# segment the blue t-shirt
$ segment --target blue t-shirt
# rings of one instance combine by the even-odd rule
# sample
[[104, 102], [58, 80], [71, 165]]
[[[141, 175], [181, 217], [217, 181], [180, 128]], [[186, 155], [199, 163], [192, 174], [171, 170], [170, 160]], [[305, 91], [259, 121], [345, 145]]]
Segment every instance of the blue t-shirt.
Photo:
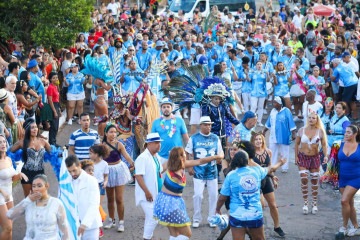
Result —
[[[193, 155], [194, 159], [195, 160], [207, 157], [216, 155], [223, 152], [218, 136], [212, 133], [208, 135], [204, 135], [200, 133], [195, 133], [190, 139], [185, 149], [188, 153]], [[217, 178], [217, 171], [216, 160], [197, 166], [194, 166], [194, 178], [204, 180], [212, 180]]]
[[196, 55], [196, 50], [192, 48], [188, 49], [187, 48], [183, 48], [182, 50], [183, 58], [190, 59], [194, 58], [192, 57]]
[[268, 172], [267, 168], [258, 167], [246, 167], [238, 168], [232, 171], [226, 176], [225, 180], [221, 189], [221, 195], [230, 197], [230, 216], [242, 221], [249, 221], [261, 219], [263, 216], [262, 206], [260, 200], [260, 192], [261, 180], [264, 179]]
[[139, 63], [139, 67], [144, 71], [147, 70], [150, 65], [150, 63], [152, 59], [152, 57], [149, 51], [146, 51], [144, 54], [140, 49], [136, 55], [137, 58]]
[[[160, 150], [158, 154], [162, 157], [166, 159], [168, 159], [169, 155], [170, 152], [173, 147], [183, 147], [182, 135], [187, 133], [187, 129], [183, 119], [179, 117], [175, 117], [175, 122], [174, 124], [174, 119], [164, 120], [166, 119], [160, 118], [155, 120], [152, 125], [152, 129], [151, 132], [155, 132], [159, 133], [160, 137], [163, 141], [161, 142], [161, 146]], [[175, 125], [175, 132], [173, 133], [172, 134], [172, 130], [174, 127]]]
[[333, 73], [333, 77], [334, 77], [338, 80], [342, 80], [344, 87], [348, 87], [357, 84], [358, 80], [355, 74], [355, 73], [350, 67], [343, 63], [341, 63], [334, 69]]
[[46, 102], [45, 90], [44, 86], [41, 80], [37, 75], [32, 72], [30, 72], [30, 77], [29, 86], [36, 92], [41, 94], [42, 96], [42, 101]]
[[284, 96], [289, 93], [290, 89], [289, 91], [288, 76], [288, 74], [276, 74], [276, 76], [278, 83], [277, 85], [274, 85], [274, 95], [277, 96]]
[[250, 129], [247, 129], [243, 123], [240, 123], [234, 128], [228, 140], [230, 143], [235, 139], [239, 139], [245, 141], [250, 141], [251, 137], [251, 132], [254, 131], [254, 128]]
[[68, 88], [68, 93], [73, 94], [79, 94], [85, 91], [84, 90], [83, 84], [85, 80], [85, 76], [81, 73], [79, 72], [75, 75], [72, 73], [67, 74], [66, 79], [69, 85]]
[[265, 72], [266, 71], [260, 71], [262, 72], [257, 71], [249, 74], [251, 75], [248, 77], [250, 77], [252, 86], [251, 96], [254, 97], [265, 97], [267, 96], [266, 85], [266, 80], [267, 76]]

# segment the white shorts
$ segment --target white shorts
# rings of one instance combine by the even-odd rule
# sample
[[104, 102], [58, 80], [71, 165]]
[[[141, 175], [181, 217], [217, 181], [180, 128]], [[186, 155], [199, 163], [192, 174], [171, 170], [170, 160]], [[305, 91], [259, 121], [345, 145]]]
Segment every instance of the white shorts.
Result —
[[200, 124], [201, 110], [200, 108], [191, 108], [191, 114], [189, 124], [192, 125], [198, 125]]
[[85, 98], [85, 92], [81, 92], [83, 93], [75, 94], [67, 93], [67, 100], [73, 101], [84, 100]]

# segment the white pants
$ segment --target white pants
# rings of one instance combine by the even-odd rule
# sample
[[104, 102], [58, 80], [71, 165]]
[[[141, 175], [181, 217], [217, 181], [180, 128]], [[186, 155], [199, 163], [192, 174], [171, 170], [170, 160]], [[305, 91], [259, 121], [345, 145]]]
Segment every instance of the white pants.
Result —
[[217, 199], [218, 197], [218, 181], [217, 179], [211, 180], [202, 180], [193, 178], [194, 186], [194, 191], [193, 202], [194, 210], [193, 221], [201, 222], [202, 221], [202, 217], [201, 212], [202, 206], [203, 192], [206, 184], [207, 185], [209, 200], [209, 204], [208, 202], [209, 208], [208, 217], [215, 215]]
[[154, 202], [142, 201], [141, 200], [140, 204], [145, 214], [144, 230], [143, 237], [145, 239], [152, 239], [153, 233], [158, 223], [154, 218], [153, 216], [154, 208]]
[[242, 93], [241, 96], [242, 94], [242, 98], [243, 102], [242, 102], [245, 113], [246, 112], [250, 110], [251, 98], [250, 93]]
[[270, 142], [269, 147], [272, 152], [272, 156], [271, 163], [273, 165], [277, 163], [279, 158], [283, 157], [287, 160], [285, 164], [282, 167], [283, 170], [288, 170], [289, 156], [290, 145], [279, 144], [275, 143], [271, 143]]
[[261, 123], [263, 115], [264, 109], [264, 107], [265, 97], [251, 97], [251, 111], [255, 113], [257, 113], [257, 118], [259, 123]]
[[81, 240], [98, 240], [99, 238], [99, 228], [93, 228], [95, 229], [91, 229], [85, 230], [81, 238]]

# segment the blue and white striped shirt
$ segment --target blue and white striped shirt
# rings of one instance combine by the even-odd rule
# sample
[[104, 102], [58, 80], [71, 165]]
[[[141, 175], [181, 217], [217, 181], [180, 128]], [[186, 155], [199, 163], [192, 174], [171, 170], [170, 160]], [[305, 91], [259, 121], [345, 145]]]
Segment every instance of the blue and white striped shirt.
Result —
[[92, 146], [96, 144], [100, 144], [99, 136], [96, 130], [91, 129], [90, 128], [88, 133], [84, 132], [80, 129], [77, 130], [71, 134], [69, 141], [69, 146], [74, 146], [74, 150], [75, 154], [79, 159], [80, 160], [89, 159], [89, 148]]

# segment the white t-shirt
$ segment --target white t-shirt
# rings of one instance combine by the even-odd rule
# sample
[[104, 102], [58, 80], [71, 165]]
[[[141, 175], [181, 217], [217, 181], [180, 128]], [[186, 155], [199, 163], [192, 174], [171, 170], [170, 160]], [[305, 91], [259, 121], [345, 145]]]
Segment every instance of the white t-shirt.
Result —
[[303, 121], [305, 126], [309, 113], [313, 112], [317, 113], [319, 110], [323, 108], [322, 104], [319, 102], [315, 101], [315, 103], [310, 105], [308, 101], [305, 101], [303, 104], [302, 108], [303, 116]]
[[302, 18], [303, 20], [304, 16], [300, 14], [300, 15], [299, 17], [296, 13], [296, 15], [294, 15], [292, 22], [297, 29], [298, 27], [301, 31], [302, 27], [301, 29], [302, 22]]
[[117, 15], [118, 13], [118, 4], [116, 3], [112, 3], [110, 2], [107, 7], [107, 9], [112, 11], [111, 14], [113, 15]]
[[104, 174], [109, 174], [109, 170], [108, 163], [106, 161], [102, 160], [99, 162], [94, 164], [94, 177], [97, 179], [98, 183], [103, 183], [104, 181]]

